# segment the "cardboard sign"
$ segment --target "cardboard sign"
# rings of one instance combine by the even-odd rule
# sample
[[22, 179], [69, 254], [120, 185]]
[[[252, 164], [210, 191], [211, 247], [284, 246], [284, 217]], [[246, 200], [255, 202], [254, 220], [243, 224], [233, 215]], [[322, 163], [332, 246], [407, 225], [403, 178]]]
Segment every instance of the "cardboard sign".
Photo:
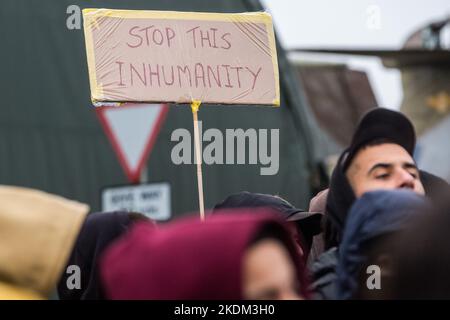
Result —
[[148, 184], [129, 186], [115, 187], [107, 188], [102, 191], [102, 211], [106, 212], [113, 211], [130, 211], [142, 213], [154, 220], [162, 221], [170, 219], [171, 215], [171, 203], [170, 184], [166, 183], [156, 183], [152, 184]]
[[95, 9], [83, 9], [83, 17], [92, 101], [97, 105], [119, 102], [163, 102], [190, 103], [195, 100], [205, 103], [232, 104], [258, 104], [278, 106], [280, 98], [277, 56], [271, 15], [262, 12], [234, 14], [200, 13], [180, 12]]

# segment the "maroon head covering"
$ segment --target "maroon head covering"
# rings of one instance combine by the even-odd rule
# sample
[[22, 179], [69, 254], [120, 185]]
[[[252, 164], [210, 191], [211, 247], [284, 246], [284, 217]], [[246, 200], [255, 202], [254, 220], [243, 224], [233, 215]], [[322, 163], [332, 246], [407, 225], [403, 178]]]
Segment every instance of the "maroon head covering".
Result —
[[104, 255], [100, 266], [101, 274], [107, 297], [114, 299], [185, 299], [190, 300], [205, 299], [209, 300], [226, 299], [237, 300], [242, 298], [242, 260], [246, 249], [265, 228], [275, 228], [277, 236], [286, 246], [294, 262], [302, 290], [306, 288], [302, 266], [292, 238], [280, 219], [268, 211], [260, 215], [250, 214], [245, 212], [220, 214], [209, 216], [203, 223], [196, 217], [185, 218], [156, 228], [145, 224], [136, 224], [127, 235], [110, 247]]

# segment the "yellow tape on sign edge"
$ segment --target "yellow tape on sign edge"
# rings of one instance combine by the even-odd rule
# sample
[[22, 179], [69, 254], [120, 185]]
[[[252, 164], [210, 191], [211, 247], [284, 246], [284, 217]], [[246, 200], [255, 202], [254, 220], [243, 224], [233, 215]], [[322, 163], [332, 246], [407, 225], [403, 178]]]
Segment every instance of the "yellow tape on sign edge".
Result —
[[121, 10], [98, 8], [87, 8], [82, 10], [83, 17], [105, 17], [128, 18], [145, 18], [164, 19], [187, 20], [199, 20], [222, 21], [228, 21], [232, 20], [236, 21], [260, 23], [272, 23], [272, 19], [270, 14], [265, 12], [255, 12], [233, 13], [221, 13], [199, 12], [164, 11], [144, 10]]
[[83, 25], [85, 40], [88, 69], [90, 83], [91, 97], [92, 103], [94, 104], [98, 101], [102, 100], [102, 89], [99, 90], [97, 83], [95, 69], [96, 71], [94, 51], [94, 46], [91, 29], [93, 25], [97, 23], [95, 17], [89, 15], [85, 15], [83, 9], [83, 21], [84, 21]]
[[279, 107], [280, 105], [280, 96], [279, 75], [279, 69], [277, 56], [276, 43], [272, 20], [270, 17], [270, 21], [266, 23], [266, 29], [268, 33], [270, 48], [271, 46], [272, 63], [274, 70], [273, 69], [275, 80], [276, 86], [275, 91], [276, 89], [276, 94], [275, 92], [276, 97], [273, 102], [273, 106]]
[[224, 13], [196, 12], [166, 11], [140, 10], [120, 10], [100, 8], [86, 8], [82, 10], [84, 24], [83, 26], [85, 38], [88, 67], [92, 103], [103, 101], [103, 88], [98, 86], [95, 71], [95, 59], [93, 50], [94, 46], [92, 37], [91, 28], [96, 27], [97, 19], [103, 17], [132, 18], [146, 18], [163, 19], [186, 20], [226, 21], [241, 22], [264, 23], [268, 32], [269, 42], [272, 58], [272, 63], [276, 86], [275, 98], [272, 104], [276, 107], [280, 106], [279, 72], [276, 45], [271, 14], [264, 12]]
[[198, 111], [201, 104], [201, 101], [199, 100], [193, 100], [191, 103], [191, 108], [193, 113], [199, 112]]

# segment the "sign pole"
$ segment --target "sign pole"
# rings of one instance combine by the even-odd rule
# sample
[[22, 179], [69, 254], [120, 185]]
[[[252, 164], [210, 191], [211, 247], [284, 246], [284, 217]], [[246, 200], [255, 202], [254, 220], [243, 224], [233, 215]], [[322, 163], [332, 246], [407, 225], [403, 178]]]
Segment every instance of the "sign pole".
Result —
[[140, 184], [144, 184], [148, 182], [148, 177], [147, 172], [148, 174], [148, 168], [146, 163], [142, 168], [140, 174], [139, 182]]
[[204, 210], [203, 184], [202, 181], [202, 160], [199, 135], [198, 120], [197, 114], [201, 103], [200, 101], [194, 100], [191, 104], [191, 109], [193, 114], [194, 134], [195, 146], [195, 150], [197, 167], [197, 171], [198, 193], [199, 199], [200, 217], [202, 221], [205, 219]]

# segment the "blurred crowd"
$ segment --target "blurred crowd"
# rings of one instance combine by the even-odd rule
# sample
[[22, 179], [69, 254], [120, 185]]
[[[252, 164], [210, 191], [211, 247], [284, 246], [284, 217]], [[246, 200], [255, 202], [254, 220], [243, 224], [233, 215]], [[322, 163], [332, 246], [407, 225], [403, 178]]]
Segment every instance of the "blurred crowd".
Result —
[[198, 215], [185, 216], [159, 225], [139, 212], [104, 212], [90, 213], [87, 205], [36, 190], [10, 186], [0, 186], [0, 299], [59, 299], [63, 300], [126, 299], [210, 300], [383, 299], [450, 299], [450, 242], [446, 230], [450, 225], [450, 186], [442, 179], [418, 168], [413, 157], [416, 141], [415, 131], [409, 119], [399, 112], [377, 108], [366, 113], [355, 130], [351, 143], [342, 153], [333, 171], [329, 187], [312, 198], [308, 210], [298, 209], [279, 196], [244, 191], [230, 195], [211, 210], [202, 221]]

